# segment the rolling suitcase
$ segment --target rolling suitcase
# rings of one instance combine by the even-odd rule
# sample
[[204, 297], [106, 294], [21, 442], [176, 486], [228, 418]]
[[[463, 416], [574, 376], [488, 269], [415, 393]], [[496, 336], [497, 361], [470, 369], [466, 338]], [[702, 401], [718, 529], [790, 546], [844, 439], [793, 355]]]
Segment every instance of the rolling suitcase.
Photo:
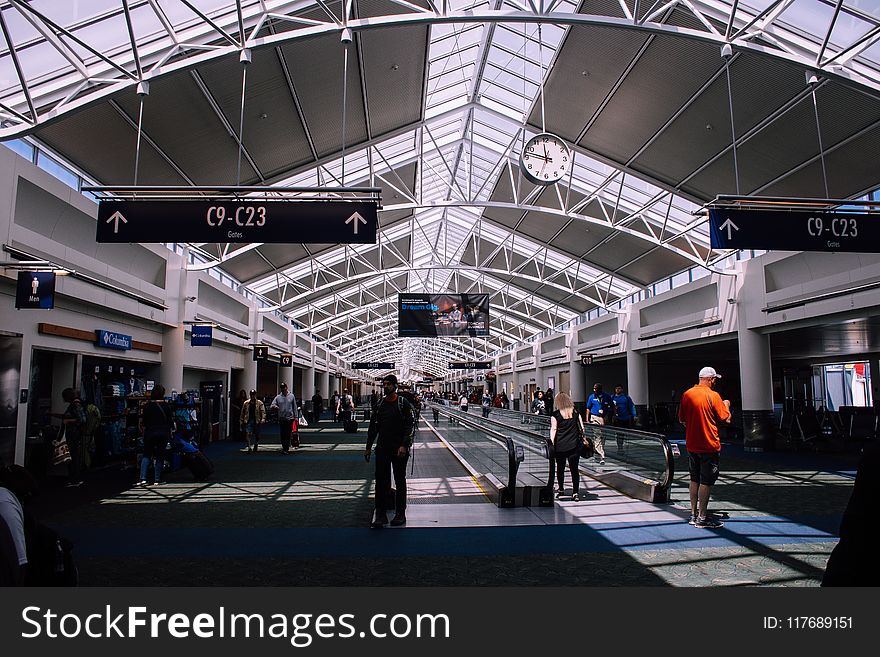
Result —
[[185, 454], [186, 464], [196, 481], [202, 481], [208, 478], [214, 471], [214, 467], [212, 463], [203, 452], [199, 451], [194, 453]]
[[357, 433], [358, 429], [358, 423], [353, 420], [348, 420], [344, 422], [344, 431], [347, 433]]

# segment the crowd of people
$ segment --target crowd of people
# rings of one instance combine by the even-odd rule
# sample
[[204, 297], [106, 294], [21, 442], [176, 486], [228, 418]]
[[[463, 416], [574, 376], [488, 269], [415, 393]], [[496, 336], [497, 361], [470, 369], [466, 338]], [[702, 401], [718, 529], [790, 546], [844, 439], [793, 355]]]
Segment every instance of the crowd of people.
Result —
[[[429, 391], [421, 395], [410, 389], [400, 389], [394, 374], [384, 376], [382, 394], [375, 390], [369, 397], [371, 411], [364, 456], [375, 464], [374, 512], [369, 526], [376, 529], [406, 525], [407, 489], [406, 474], [423, 401], [445, 401], [464, 410], [478, 402], [485, 418], [493, 407], [504, 408], [510, 404], [505, 392], [493, 395], [487, 390], [464, 392], [459, 395]], [[49, 529], [39, 525], [27, 512], [27, 501], [36, 489], [36, 482], [23, 467], [0, 465], [0, 585], [77, 583], [70, 555], [71, 545]], [[611, 396], [599, 382], [594, 384], [582, 416], [568, 393], [536, 390], [529, 407], [532, 413], [549, 416], [557, 485], [556, 498], [561, 499], [566, 491], [564, 471], [569, 470], [572, 486], [571, 501], [580, 500], [579, 458], [594, 452], [602, 464], [605, 457], [601, 431], [589, 432], [589, 425], [633, 428], [638, 414], [634, 402], [619, 383]], [[689, 466], [691, 515], [688, 522], [698, 528], [718, 529], [724, 524], [707, 512], [711, 490], [719, 475], [721, 443], [718, 428], [731, 420], [730, 403], [714, 390], [721, 376], [710, 366], [699, 371], [698, 383], [683, 394], [678, 419], [684, 427]], [[850, 502], [841, 532], [841, 542], [832, 555], [823, 585], [846, 585], [856, 582], [869, 559], [865, 509], [876, 496], [876, 487], [865, 486], [867, 463], [877, 465], [876, 451], [860, 465], [855, 494]], [[260, 426], [267, 422], [267, 406], [277, 414], [283, 454], [300, 445], [294, 426], [303, 415], [293, 394], [283, 382], [277, 395], [271, 400], [258, 399], [255, 389], [248, 395], [242, 390], [234, 406], [251, 454], [259, 450]], [[143, 441], [139, 484], [145, 484], [151, 466], [155, 483], [161, 483], [168, 441], [174, 422], [163, 385], [154, 386], [139, 418]], [[55, 416], [61, 420], [67, 456], [57, 464], [68, 464], [68, 486], [80, 486], [88, 414], [76, 391], [68, 387], [61, 393], [67, 408]], [[344, 390], [328, 401], [335, 422], [350, 420], [360, 399]], [[317, 390], [312, 399], [312, 418], [318, 423], [325, 404]], [[387, 514], [392, 509], [395, 516], [389, 521]]]

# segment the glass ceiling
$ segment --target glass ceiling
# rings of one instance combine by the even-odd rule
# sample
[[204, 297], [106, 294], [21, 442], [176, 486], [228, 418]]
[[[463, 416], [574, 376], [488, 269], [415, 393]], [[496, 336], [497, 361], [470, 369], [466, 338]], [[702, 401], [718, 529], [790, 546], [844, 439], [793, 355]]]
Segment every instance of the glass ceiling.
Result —
[[[537, 12], [544, 15], [542, 22], [439, 22], [431, 24], [422, 122], [414, 128], [315, 166], [307, 167], [277, 184], [314, 186], [371, 184], [386, 187], [382, 220], [400, 210], [410, 218], [386, 222], [378, 245], [339, 246], [243, 284], [303, 325], [348, 360], [367, 359], [379, 340], [391, 358], [414, 370], [443, 375], [448, 355], [479, 357], [581, 316], [581, 305], [607, 306], [642, 289], [637, 283], [519, 232], [482, 216], [502, 178], [510, 176], [523, 142], [536, 133], [523, 120], [541, 100], [541, 86], [568, 31], [564, 19], [578, 12], [580, 4], [566, 0], [541, 1], [540, 8], [529, 0], [389, 2], [382, 14], [423, 14], [427, 21], [443, 13]], [[287, 30], [357, 22], [358, 16], [345, 17], [341, 2], [243, 0], [239, 3], [220, 0], [8, 0], [0, 3], [0, 137], [9, 138], [27, 133], [46, 118], [153, 75], [172, 63], [233, 52], [271, 24]], [[720, 38], [716, 25], [730, 25], [729, 36], [775, 48], [797, 61], [834, 70], [873, 89], [880, 89], [880, 2], [876, 0], [696, 0], [680, 3]], [[728, 254], [710, 251], [705, 218], [693, 216], [697, 205], [630, 173], [625, 174], [577, 149], [571, 178], [551, 200], [528, 193], [514, 200], [521, 209], [554, 211], [571, 220], [620, 231], [707, 266]], [[438, 292], [451, 288], [492, 294], [492, 336], [489, 340], [433, 341], [398, 340], [395, 334], [396, 300], [389, 291]], [[362, 264], [359, 276], [346, 283], [309, 286], [301, 281], [353, 260]], [[372, 252], [384, 253], [398, 248], [396, 265], [378, 266]], [[655, 20], [654, 7], [642, 1], [639, 20]], [[504, 267], [489, 263], [482, 250], [504, 256]], [[243, 251], [232, 250], [214, 262], [221, 268]], [[623, 13], [631, 19], [635, 0], [619, 0]], [[416, 171], [407, 181], [400, 177], [409, 165]], [[290, 292], [276, 294], [280, 283]], [[396, 246], [408, 241], [407, 252]]]

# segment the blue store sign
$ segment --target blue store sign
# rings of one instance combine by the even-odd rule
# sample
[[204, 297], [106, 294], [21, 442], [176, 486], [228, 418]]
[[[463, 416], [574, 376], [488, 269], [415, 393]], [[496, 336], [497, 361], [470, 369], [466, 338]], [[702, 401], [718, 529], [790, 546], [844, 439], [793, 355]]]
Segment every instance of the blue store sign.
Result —
[[122, 334], [115, 333], [103, 330], [96, 330], [96, 346], [106, 348], [120, 350], [131, 350], [132, 340], [131, 336]]
[[212, 325], [193, 325], [191, 331], [191, 346], [212, 346]]

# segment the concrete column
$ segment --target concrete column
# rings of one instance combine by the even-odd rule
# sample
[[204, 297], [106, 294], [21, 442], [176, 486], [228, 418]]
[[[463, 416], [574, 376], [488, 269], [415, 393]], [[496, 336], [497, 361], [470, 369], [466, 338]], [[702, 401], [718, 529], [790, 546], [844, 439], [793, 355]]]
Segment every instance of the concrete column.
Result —
[[298, 399], [302, 401], [306, 400], [310, 401], [315, 392], [316, 387], [315, 382], [315, 368], [314, 366], [306, 368], [303, 372], [302, 381], [302, 389]]
[[329, 399], [331, 394], [330, 387], [330, 376], [329, 372], [320, 372], [319, 377], [319, 389], [321, 393], [322, 398], [325, 400]]
[[167, 396], [175, 390], [180, 393], [183, 389], [183, 376], [185, 341], [185, 330], [183, 324], [165, 329], [162, 341], [162, 360], [160, 368], [160, 378], [158, 382], [165, 387]]
[[257, 364], [253, 359], [252, 349], [248, 349], [243, 355], [243, 372], [241, 385], [249, 395], [251, 389], [256, 389], [257, 377]]
[[749, 451], [767, 451], [773, 449], [775, 438], [774, 428], [771, 359], [769, 336], [747, 328], [744, 313], [740, 309], [742, 304], [738, 304], [738, 335], [742, 404], [742, 414], [744, 438], [744, 450]]
[[639, 311], [631, 308], [624, 319], [626, 348], [627, 392], [632, 399], [636, 407], [637, 415], [643, 422], [647, 417], [649, 405], [648, 389], [649, 391], [647, 355], [635, 349], [637, 345], [639, 322]]
[[291, 366], [292, 367], [279, 367], [279, 389], [282, 382], [287, 384], [289, 390], [295, 391], [295, 367]]

